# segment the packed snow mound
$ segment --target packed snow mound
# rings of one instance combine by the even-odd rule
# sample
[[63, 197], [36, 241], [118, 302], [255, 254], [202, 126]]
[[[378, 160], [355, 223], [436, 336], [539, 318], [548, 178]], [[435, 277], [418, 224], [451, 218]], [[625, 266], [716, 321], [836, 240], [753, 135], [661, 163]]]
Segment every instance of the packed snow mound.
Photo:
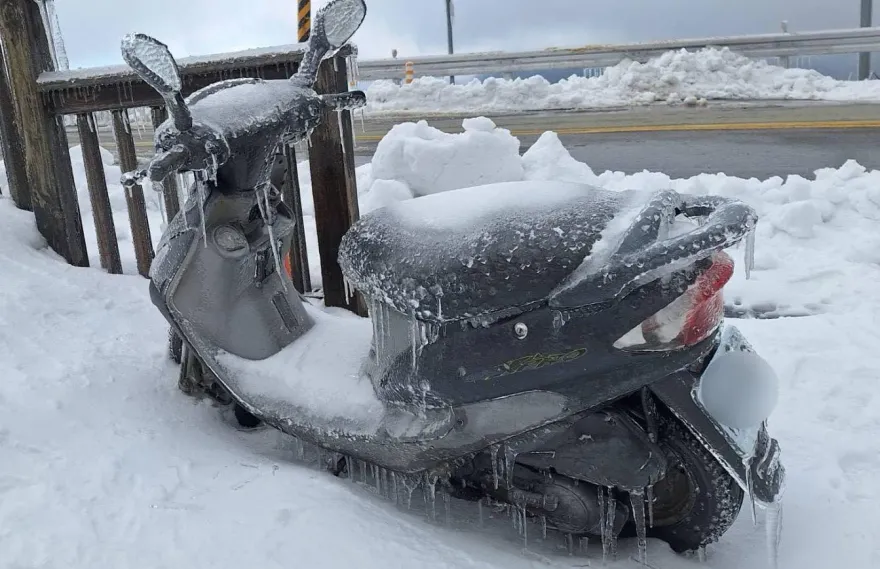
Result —
[[[355, 558], [361, 568], [524, 569], [538, 565], [565, 567], [601, 564], [601, 547], [590, 547], [589, 560], [568, 557], [564, 546], [542, 545], [540, 525], [528, 527], [529, 553], [523, 553], [523, 538], [512, 528], [487, 533], [478, 529], [473, 505], [468, 523], [455, 517], [451, 528], [397, 508], [366, 490], [297, 463], [293, 450], [274, 431], [236, 432], [231, 418], [205, 402], [195, 403], [176, 389], [177, 370], [165, 357], [166, 324], [151, 302], [144, 278], [66, 266], [36, 232], [32, 213], [15, 210], [0, 178], [0, 351], [0, 559], [10, 568], [58, 564], [70, 569], [102, 567], [288, 567], [292, 558], [305, 567], [349, 567]], [[741, 198], [759, 210], [756, 267], [747, 281], [740, 261], [725, 294], [729, 304], [798, 318], [736, 320], [736, 324], [779, 376], [779, 399], [769, 427], [781, 443], [788, 474], [780, 567], [804, 569], [876, 567], [880, 557], [875, 528], [880, 526], [880, 489], [875, 482], [880, 463], [880, 360], [876, 355], [880, 337], [880, 174], [852, 162], [819, 171], [811, 178], [741, 179], [718, 174], [674, 180], [662, 173], [594, 172], [571, 158], [554, 134], [548, 133], [522, 157], [507, 149], [485, 159], [521, 162], [523, 179], [587, 182], [611, 189], [673, 190]], [[708, 550], [708, 566], [719, 569], [766, 566], [763, 529], [753, 527], [746, 510], [731, 531]], [[358, 168], [361, 207], [409, 199], [408, 168], [398, 173], [377, 163]], [[653, 539], [648, 547], [652, 566], [673, 568], [692, 564]], [[320, 276], [312, 215], [305, 220], [313, 280]], [[621, 541], [618, 567], [636, 568], [634, 539]], [[124, 201], [111, 197], [119, 225], [126, 227]], [[162, 223], [160, 209], [147, 207], [155, 234]], [[127, 272], [133, 272], [133, 251], [121, 248]], [[110, 184], [118, 187], [116, 173], [105, 163]], [[506, 514], [485, 510], [483, 514], [507, 521]], [[816, 538], [816, 520], [822, 520], [821, 540]], [[80, 200], [84, 215], [89, 215], [88, 200]], [[307, 164], [299, 170], [307, 183]]]
[[574, 75], [557, 83], [551, 83], [540, 76], [510, 80], [493, 78], [452, 85], [444, 78], [420, 77], [408, 85], [385, 80], [372, 83], [367, 90], [368, 112], [438, 111], [459, 112], [494, 112], [547, 109], [585, 109], [658, 103], [696, 105], [708, 100], [764, 100], [769, 99], [863, 101], [880, 101], [880, 80], [854, 82], [837, 80], [812, 70], [779, 67], [760, 60], [753, 60], [724, 48], [706, 48], [696, 51], [670, 51], [645, 63], [627, 60], [606, 69], [602, 76], [586, 78]]
[[416, 197], [477, 185], [521, 180], [523, 176], [523, 166], [519, 156], [520, 141], [506, 130], [498, 128], [489, 118], [481, 117], [463, 121], [464, 132], [457, 134], [446, 133], [428, 125], [426, 121], [396, 125], [378, 144], [374, 155], [371, 172], [374, 179], [396, 180], [406, 185]]

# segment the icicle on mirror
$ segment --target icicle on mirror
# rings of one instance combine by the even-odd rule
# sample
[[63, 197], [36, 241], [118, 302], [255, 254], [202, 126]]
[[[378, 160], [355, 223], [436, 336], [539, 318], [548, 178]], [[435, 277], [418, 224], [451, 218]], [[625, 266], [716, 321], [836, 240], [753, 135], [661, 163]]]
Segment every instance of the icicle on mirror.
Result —
[[332, 49], [337, 49], [345, 44], [354, 34], [358, 30], [366, 15], [366, 5], [364, 0], [333, 0], [320, 11], [323, 18], [318, 27], [319, 33], [323, 33], [324, 37]]
[[181, 91], [182, 84], [177, 64], [166, 45], [151, 37], [144, 34], [137, 33], [128, 35], [123, 38], [121, 45], [122, 55], [127, 64], [135, 70], [142, 79], [154, 89], [165, 97]]

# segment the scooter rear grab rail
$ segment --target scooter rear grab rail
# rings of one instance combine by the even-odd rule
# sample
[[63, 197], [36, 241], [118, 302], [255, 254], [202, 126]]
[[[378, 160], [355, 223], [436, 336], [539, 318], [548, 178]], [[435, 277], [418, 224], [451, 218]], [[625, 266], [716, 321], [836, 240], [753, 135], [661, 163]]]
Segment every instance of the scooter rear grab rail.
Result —
[[[747, 238], [750, 252], [752, 248], [753, 231], [758, 219], [755, 210], [743, 202], [716, 196], [690, 196], [667, 190], [654, 195], [633, 218], [621, 213], [621, 223], [633, 220], [623, 227], [610, 225], [606, 234], [580, 266], [550, 294], [549, 305], [555, 308], [569, 309], [603, 303], [619, 299], [639, 287], [663, 275], [691, 265]], [[675, 217], [679, 215], [702, 219], [702, 223], [689, 232], [673, 237], [667, 237]], [[747, 252], [746, 271], [751, 269], [751, 253]]]

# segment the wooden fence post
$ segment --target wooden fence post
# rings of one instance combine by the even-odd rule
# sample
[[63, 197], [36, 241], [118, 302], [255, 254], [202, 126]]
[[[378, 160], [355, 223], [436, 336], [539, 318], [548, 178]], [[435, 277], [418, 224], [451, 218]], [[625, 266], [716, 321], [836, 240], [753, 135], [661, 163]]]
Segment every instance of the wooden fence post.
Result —
[[0, 35], [3, 41], [16, 114], [24, 149], [26, 175], [37, 226], [49, 245], [74, 266], [88, 266], [88, 257], [69, 157], [64, 127], [44, 105], [36, 81], [37, 73], [53, 70], [51, 54], [37, 3], [32, 0], [0, 0]]
[[10, 190], [11, 197], [18, 208], [28, 210], [32, 209], [31, 197], [27, 179], [26, 166], [23, 143], [16, 120], [16, 115], [9, 83], [7, 79], [7, 68], [5, 62], [5, 58], [0, 45], [0, 144]]
[[121, 274], [122, 270], [117, 238], [108, 191], [95, 119], [91, 113], [82, 113], [77, 115], [77, 125], [94, 220], [101, 265], [106, 270], [112, 274]]
[[[164, 186], [163, 197], [167, 216], [169, 223], [179, 211], [180, 207], [176, 174], [173, 174], [164, 181]], [[154, 130], [167, 119], [167, 109], [164, 107], [151, 107], [151, 119]]]
[[[125, 190], [127, 205], [139, 275], [149, 277], [149, 271], [154, 255], [149, 223], [147, 216], [143, 189], [139, 184]], [[113, 129], [119, 155], [119, 161], [122, 173], [134, 170], [138, 167], [135, 147], [128, 118], [127, 110], [112, 110]]]
[[[345, 308], [360, 315], [366, 315], [365, 303], [359, 294], [347, 297], [342, 272], [338, 262], [338, 252], [342, 237], [359, 216], [354, 158], [353, 136], [350, 113], [347, 109], [337, 118], [337, 111], [325, 111], [322, 124], [312, 133], [312, 143], [309, 153], [318, 241], [321, 263], [325, 305]], [[346, 59], [337, 55], [321, 63], [316, 83], [316, 92], [324, 94], [347, 92], [348, 88]]]

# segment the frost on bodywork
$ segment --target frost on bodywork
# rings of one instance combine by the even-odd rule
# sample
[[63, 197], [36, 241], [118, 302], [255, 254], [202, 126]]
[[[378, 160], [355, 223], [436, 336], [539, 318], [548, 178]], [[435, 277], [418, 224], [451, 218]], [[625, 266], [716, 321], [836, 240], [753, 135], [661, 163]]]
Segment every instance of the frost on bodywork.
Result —
[[514, 182], [460, 189], [401, 202], [375, 211], [359, 220], [344, 237], [338, 259], [349, 282], [369, 297], [385, 303], [405, 314], [414, 314], [420, 318], [442, 322], [473, 318], [513, 307], [521, 307], [544, 300], [557, 284], [581, 263], [610, 219], [615, 215], [626, 193], [605, 191], [588, 185], [548, 182]]

